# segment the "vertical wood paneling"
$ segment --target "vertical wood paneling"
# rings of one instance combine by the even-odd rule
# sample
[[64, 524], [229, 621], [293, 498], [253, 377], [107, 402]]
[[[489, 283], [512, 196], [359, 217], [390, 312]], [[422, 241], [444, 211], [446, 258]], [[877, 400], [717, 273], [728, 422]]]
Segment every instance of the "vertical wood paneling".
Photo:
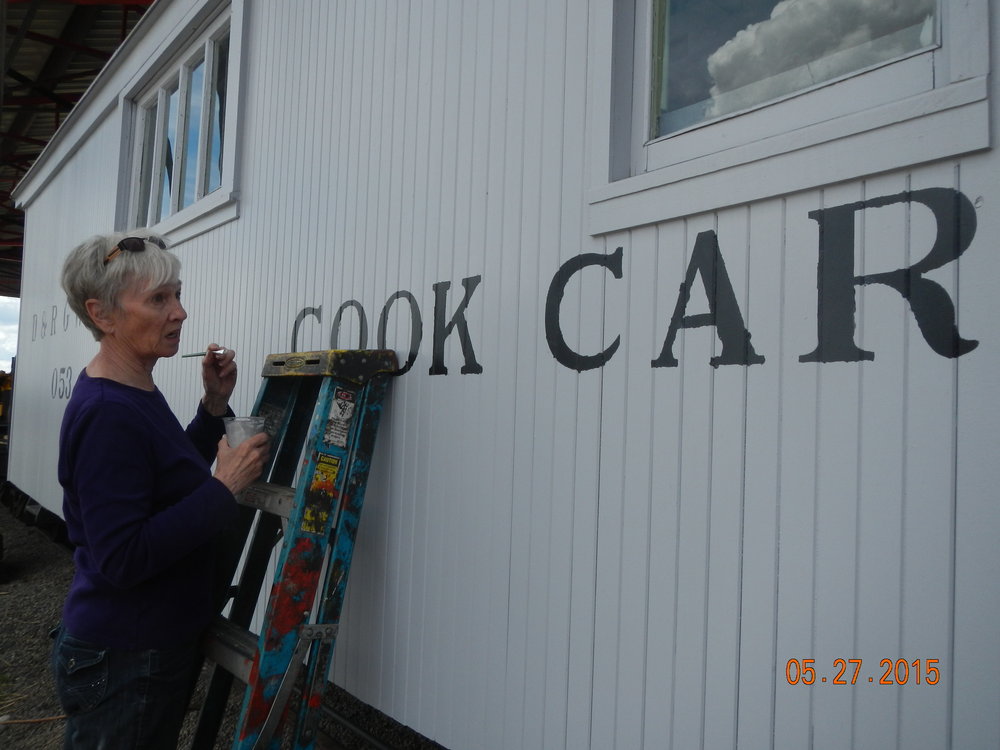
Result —
[[486, 576], [490, 600], [487, 628], [485, 632], [485, 673], [495, 676], [485, 686], [482, 733], [478, 739], [486, 746], [507, 741], [507, 629], [514, 616], [510, 603], [512, 501], [511, 470], [514, 408], [517, 402], [515, 392], [503, 382], [511, 376], [512, 344], [510, 323], [505, 317], [505, 302], [514, 294], [504, 269], [511, 263], [504, 221], [506, 202], [504, 189], [507, 71], [506, 64], [510, 32], [509, 9], [505, 3], [480, 8], [485, 24], [477, 62], [481, 63], [481, 83], [490, 93], [483, 103], [483, 119], [479, 121], [481, 160], [485, 194], [492, 197], [484, 203], [483, 278], [491, 280], [491, 293], [484, 297], [484, 337], [496, 343], [496, 350], [503, 353], [495, 362], [488, 399], [489, 409], [494, 415], [492, 439], [485, 442], [491, 459], [486, 479], [494, 489], [489, 506], [488, 558], [492, 566]]
[[[861, 364], [857, 363], [827, 363], [818, 372], [815, 494], [816, 512], [814, 532], [813, 633], [810, 653], [820, 667], [854, 651], [855, 587], [857, 583], [858, 445]], [[852, 727], [843, 718], [850, 715], [851, 693], [820, 685], [813, 689], [812, 722], [815, 748], [849, 747]], [[823, 206], [836, 206], [855, 201], [862, 197], [856, 184], [823, 190]], [[855, 268], [860, 266], [857, 256], [861, 251], [857, 242], [855, 248]]]
[[[675, 371], [681, 385], [682, 396], [678, 417], [680, 425], [680, 511], [677, 530], [679, 550], [677, 562], [678, 587], [676, 605], [679, 615], [675, 632], [675, 662], [671, 736], [673, 748], [703, 747], [707, 708], [705, 702], [707, 684], [706, 663], [708, 644], [709, 561], [711, 498], [713, 391], [716, 373], [708, 364], [715, 351], [714, 329], [700, 328], [679, 332], [674, 352], [679, 364]], [[686, 222], [683, 249], [686, 270], [698, 233], [716, 230], [715, 216], [703, 216]], [[693, 285], [688, 310], [701, 312], [708, 310], [705, 289], [699, 282]]]
[[[902, 422], [905, 427], [903, 486], [900, 530], [902, 537], [900, 565], [899, 648], [897, 656], [879, 657], [909, 660], [939, 658], [947, 671], [952, 673], [954, 638], [952, 619], [955, 593], [956, 515], [955, 477], [958, 448], [956, 441], [959, 362], [935, 354], [925, 342], [907, 304], [897, 297], [892, 304], [905, 311], [906, 331], [904, 356], [906, 404]], [[916, 686], [911, 673], [910, 688], [900, 691], [897, 717], [900, 746], [919, 748], [947, 747], [950, 714], [947, 678], [939, 686]], [[914, 202], [909, 210], [905, 260], [907, 265], [916, 264], [928, 254], [938, 229], [929, 209]], [[945, 164], [915, 172], [909, 180], [912, 190], [930, 187], [961, 187], [955, 165]], [[929, 274], [954, 300], [959, 301], [958, 262]]]
[[[858, 498], [855, 557], [857, 572], [853, 658], [865, 659], [860, 685], [851, 688], [852, 741], [861, 735], [883, 746], [896, 746], [900, 725], [886, 717], [897, 717], [900, 694], [866, 682], [868, 674], [878, 666], [880, 660], [901, 652], [899, 610], [903, 593], [901, 585], [904, 456], [907, 431], [904, 417], [907, 376], [905, 353], [908, 342], [905, 303], [889, 289], [874, 286], [858, 289], [857, 343], [861, 348], [874, 352], [873, 366], [861, 367], [857, 494]], [[904, 204], [863, 212], [857, 235], [861, 253], [857, 272], [870, 273], [906, 266], [909, 211]], [[863, 188], [865, 196], [892, 195], [906, 188], [904, 179], [895, 176], [867, 181]]]
[[[589, 371], [579, 375], [564, 368], [558, 368], [558, 377], [569, 396], [564, 402], [570, 407], [574, 422], [575, 454], [570, 463], [575, 471], [562, 487], [571, 506], [570, 524], [570, 588], [569, 615], [564, 643], [567, 651], [568, 667], [566, 675], [567, 711], [563, 728], [553, 725], [564, 734], [563, 742], [554, 742], [555, 747], [592, 748], [596, 651], [596, 605], [594, 595], [596, 589], [600, 466], [603, 445], [599, 430], [594, 428], [595, 411], [601, 408], [603, 378], [599, 372]], [[557, 258], [548, 265], [549, 272], [579, 252], [602, 253], [612, 249], [603, 238], [584, 237], [582, 215], [586, 207], [573, 201], [571, 185], [582, 185], [587, 167], [587, 129], [578, 127], [585, 114], [586, 79], [573, 73], [574, 68], [585, 69], [588, 32], [585, 19], [572, 12], [565, 15], [574, 31], [567, 35], [575, 54], [568, 65], [566, 87], [577, 96], [567, 96], [569, 111], [565, 123], [571, 136], [564, 140], [563, 184], [565, 191], [563, 206], [566, 236]], [[568, 342], [578, 352], [599, 352], [605, 347], [606, 279], [598, 274], [585, 274], [569, 286], [563, 305], [562, 321]]]
[[538, 227], [526, 213], [525, 172], [529, 169], [528, 154], [535, 146], [534, 118], [536, 102], [528, 97], [536, 96], [537, 76], [530, 76], [529, 54], [537, 54], [537, 48], [528, 47], [534, 20], [530, 4], [522, 0], [509, 2], [506, 35], [506, 69], [503, 200], [504, 214], [502, 223], [503, 253], [508, 257], [504, 288], [511, 304], [505, 316], [513, 339], [505, 350], [510, 352], [511, 402], [514, 423], [511, 485], [512, 493], [507, 646], [504, 703], [507, 712], [503, 730], [503, 742], [522, 747], [532, 743], [528, 713], [534, 711], [537, 695], [534, 668], [528, 661], [535, 623], [530, 593], [532, 568], [531, 549], [532, 532], [537, 521], [532, 494], [534, 441], [525, 437], [533, 432], [533, 383], [531, 355], [516, 344], [529, 328], [534, 301], [522, 284], [527, 280], [525, 235]]
[[[386, 625], [381, 630], [381, 652], [372, 663], [378, 684], [367, 696], [368, 701], [378, 705], [399, 705], [398, 692], [404, 682], [400, 669], [403, 638], [406, 632], [404, 603], [407, 591], [403, 579], [409, 567], [403, 537], [406, 530], [402, 518], [414, 508], [408, 497], [406, 435], [409, 430], [405, 394], [395, 390], [392, 398], [390, 424], [399, 425], [398, 429], [383, 434], [381, 459], [385, 461], [386, 471], [380, 472], [382, 497], [406, 498], [394, 514], [384, 505], [385, 527], [383, 540], [384, 558], [379, 567], [385, 580], [380, 590], [383, 600], [381, 619]], [[405, 94], [405, 70], [407, 50], [407, 8], [401, 7], [395, 12], [386, 12], [386, 56], [382, 94], [381, 129], [385, 151], [380, 168], [380, 225], [384, 226], [386, 267], [381, 289], [386, 300], [391, 291], [401, 288], [400, 280], [406, 256], [402, 241], [402, 184], [397, 165], [402, 161], [400, 146], [405, 130], [405, 118], [395, 116], [397, 104]], [[377, 312], [369, 309], [370, 338], [365, 345], [379, 346]], [[401, 341], [398, 315], [387, 321], [386, 341]], [[334, 89], [342, 79], [338, 77], [330, 84]]]
[[[533, 737], [539, 746], [559, 746], [564, 741], [567, 704], [565, 679], [567, 674], [565, 639], [570, 587], [566, 552], [569, 548], [572, 495], [567, 492], [565, 454], [562, 447], [575, 427], [575, 418], [561, 410], [558, 388], [559, 374], [554, 370], [540, 366], [551, 358], [546, 343], [537, 328], [525, 337], [532, 341], [535, 377], [536, 431], [542, 436], [535, 460], [540, 469], [534, 490], [538, 499], [536, 505], [542, 522], [533, 538], [533, 557], [536, 561], [532, 597], [539, 612], [537, 642], [529, 657], [536, 661], [540, 676], [538, 695], [538, 720]], [[558, 258], [563, 238], [563, 224], [560, 209], [564, 201], [562, 143], [565, 112], [564, 94], [567, 24], [565, 3], [555, 2], [537, 8], [538, 24], [542, 31], [539, 40], [545, 61], [538, 94], [542, 114], [538, 140], [538, 152], [542, 166], [539, 172], [542, 187], [538, 201], [537, 252], [528, 267], [533, 276], [531, 289], [536, 301], [537, 321], [544, 318], [545, 281], [551, 259]]]
[[[380, 295], [374, 280], [380, 270], [384, 272], [386, 250], [378, 235], [382, 225], [379, 207], [378, 183], [381, 175], [380, 165], [386, 140], [384, 133], [385, 123], [379, 112], [384, 98], [385, 36], [384, 9], [373, 5], [369, 12], [371, 30], [366, 35], [371, 68], [369, 88], [379, 94], [372, 97], [370, 111], [363, 115], [371, 124], [370, 130], [371, 146], [367, 152], [369, 160], [369, 179], [376, 187], [368, 190], [366, 235], [364, 246], [369, 248], [364, 296], [368, 299], [377, 299]], [[347, 679], [357, 686], [356, 692], [369, 696], [378, 695], [381, 669], [367, 669], [368, 664], [379, 664], [382, 656], [382, 637], [365, 637], [362, 623], [353, 618], [348, 622], [349, 646], [342, 651], [346, 658], [341, 659]], [[385, 587], [384, 573], [385, 559], [380, 554], [371, 564], [358, 566], [355, 586], [352, 590], [353, 608], [362, 608], [380, 620], [384, 618], [384, 601], [381, 594]], [[382, 503], [373, 503], [367, 507], [363, 538], [359, 528], [359, 542], [371, 550], [385, 551], [388, 547], [385, 534], [386, 508]], [[355, 341], [360, 341], [360, 332], [356, 326], [351, 331]], [[371, 486], [374, 492], [385, 493], [383, 484]], [[335, 315], [332, 305], [329, 314]]]
[[[996, 166], [989, 159], [964, 162], [958, 175], [958, 186], [977, 206], [977, 231], [973, 243], [959, 261], [958, 272], [961, 292], [957, 301], [959, 326], [965, 337], [980, 340], [977, 350], [957, 363], [956, 458], [954, 522], [954, 567], [955, 583], [953, 605], [952, 658], [944, 689], [950, 693], [948, 732], [949, 747], [1000, 746], [1000, 722], [984, 720], [1000, 699], [1000, 683], [994, 678], [1000, 671], [1000, 655], [993, 625], [1000, 607], [1000, 557], [997, 553], [996, 531], [1000, 524], [1000, 505], [995, 500], [1000, 481], [1000, 463], [996, 459], [996, 447], [1000, 442], [1000, 401], [994, 397], [1000, 370], [1000, 349], [996, 329], [995, 244], [998, 229], [996, 212], [988, 209], [996, 179]], [[998, 22], [995, 13], [992, 19], [992, 33], [997, 34]]]
[[97, 350], [97, 344], [68, 307], [60, 283], [61, 265], [71, 249], [92, 235], [112, 232], [115, 213], [115, 194], [97, 187], [116, 183], [118, 162], [107, 155], [119, 153], [121, 130], [113, 111], [97, 122], [88, 142], [77, 150], [73, 168], [39, 198], [25, 218], [25, 260], [22, 273], [21, 306], [11, 430], [7, 479], [50, 511], [61, 514], [62, 492], [55, 473], [55, 457], [58, 453], [58, 430], [66, 403], [57, 386], [53, 397], [53, 379], [61, 368], [72, 368], [62, 387], [72, 384]]
[[816, 195], [789, 196], [784, 211], [785, 248], [782, 274], [783, 296], [781, 336], [783, 357], [777, 364], [781, 392], [780, 425], [778, 548], [776, 667], [778, 671], [774, 712], [774, 747], [809, 747], [811, 742], [812, 691], [800, 685], [789, 685], [785, 678], [785, 665], [789, 659], [815, 658], [813, 599], [815, 562], [813, 556], [817, 518], [816, 488], [817, 454], [817, 396], [820, 366], [798, 362], [798, 355], [814, 350], [816, 343], [816, 288], [810, 281], [816, 277], [817, 226], [807, 218], [807, 213], [819, 206]]
[[[548, 610], [548, 587], [547, 552], [551, 521], [552, 420], [551, 403], [543, 394], [549, 373], [539, 373], [540, 341], [535, 335], [544, 293], [539, 288], [538, 258], [542, 251], [543, 192], [534, 192], [546, 184], [542, 174], [551, 173], [552, 158], [545, 145], [546, 91], [544, 75], [532, 75], [526, 61], [521, 84], [524, 94], [524, 116], [520, 124], [522, 143], [520, 150], [521, 189], [517, 207], [521, 223], [517, 244], [521, 248], [518, 302], [518, 335], [522, 342], [517, 355], [518, 392], [533, 394], [523, 400], [525, 407], [524, 434], [535, 435], [534, 441], [519, 441], [524, 458], [522, 464], [528, 471], [527, 500], [521, 526], [526, 537], [527, 579], [525, 589], [527, 611], [521, 682], [525, 687], [521, 692], [523, 723], [521, 746], [542, 746], [546, 691], [545, 653]], [[528, 4], [525, 8], [522, 34], [533, 59], [542, 59], [547, 39], [546, 4]]]
[[[683, 474], [681, 450], [683, 423], [678, 417], [682, 396], [682, 379], [677, 368], [651, 368], [650, 416], [652, 428], [650, 444], [649, 553], [650, 570], [647, 609], [647, 657], [643, 706], [644, 710], [643, 747], [671, 747], [677, 695], [688, 689], [677, 680], [677, 652], [678, 600], [681, 574], [679, 563], [680, 550], [682, 493], [680, 486]], [[655, 251], [650, 281], [656, 294], [650, 309], [653, 329], [648, 344], [648, 355], [644, 367], [657, 356], [664, 342], [676, 301], [675, 293], [684, 277], [687, 259], [687, 234], [682, 223], [657, 227]], [[679, 340], [675, 353], [682, 351], [683, 342]]]
[[[622, 597], [635, 582], [627, 579], [635, 570], [626, 570], [624, 558], [625, 471], [628, 455], [625, 429], [630, 387], [630, 350], [625, 348], [601, 370], [602, 388], [599, 410], [602, 422], [602, 433], [608, 437], [601, 443], [597, 527], [595, 599], [593, 700], [590, 747], [616, 747], [619, 674], [618, 667], [622, 654]], [[602, 269], [596, 268], [590, 273], [602, 275], [606, 291], [604, 297], [604, 348], [628, 331], [631, 320], [627, 294], [628, 284], [616, 281]], [[634, 250], [632, 238], [618, 237], [604, 250], [608, 255], [621, 245], [630, 265]]]
[[[651, 280], [655, 279], [657, 236], [655, 226], [632, 232], [626, 251], [624, 279], [620, 282], [608, 280], [614, 287], [613, 306], [628, 311], [622, 328], [608, 330], [621, 336], [622, 350], [616, 354], [626, 369], [625, 379], [607, 378], [603, 407], [606, 413], [618, 413], [623, 435], [620, 443], [622, 458], [619, 472], [613, 463], [602, 463], [602, 475], [620, 494], [619, 546], [621, 560], [617, 585], [618, 644], [615, 651], [614, 748], [642, 747], [646, 709], [644, 702], [629, 697], [642, 695], [645, 688], [649, 646], [648, 611], [649, 592], [656, 573], [650, 569], [652, 505], [657, 499], [652, 487], [651, 454], [653, 427], [651, 401], [655, 372], [649, 365], [651, 346], [661, 323], [650, 315], [658, 293]], [[612, 497], [602, 492], [601, 504]]]
[[752, 206], [747, 233], [750, 255], [748, 263], [749, 295], [744, 311], [754, 350], [766, 359], [763, 364], [751, 366], [748, 371], [745, 421], [744, 506], [740, 580], [738, 681], [736, 747], [771, 747], [774, 735], [774, 704], [777, 681], [783, 678], [783, 666], [779, 663], [776, 650], [777, 628], [779, 525], [782, 501], [779, 484], [782, 452], [781, 420], [784, 409], [791, 407], [782, 399], [782, 364], [791, 354], [786, 348], [783, 326], [786, 237], [784, 230], [786, 206], [782, 200]]
[[[746, 396], [748, 368], [721, 366], [714, 371], [711, 435], [712, 439], [708, 557], [707, 643], [705, 656], [706, 704], [704, 743], [705, 747], [731, 747], [735, 744], [739, 654], [740, 591], [744, 518], [744, 454], [746, 442]], [[738, 304], [745, 317], [750, 310], [751, 301], [748, 296], [750, 254], [749, 235], [750, 208], [741, 208], [719, 215], [717, 230], [721, 250], [726, 263], [726, 270]], [[717, 355], [721, 346], [716, 335], [713, 342]]]

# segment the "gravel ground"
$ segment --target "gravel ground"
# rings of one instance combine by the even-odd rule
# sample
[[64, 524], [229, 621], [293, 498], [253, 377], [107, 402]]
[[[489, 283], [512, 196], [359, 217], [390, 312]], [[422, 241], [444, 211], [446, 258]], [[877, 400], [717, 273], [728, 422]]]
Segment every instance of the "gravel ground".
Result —
[[64, 723], [59, 717], [62, 712], [55, 695], [48, 665], [51, 641], [48, 633], [58, 623], [63, 599], [72, 576], [73, 566], [69, 549], [52, 541], [38, 528], [26, 526], [9, 514], [6, 508], [0, 508], [0, 523], [4, 552], [0, 565], [0, 717], [25, 723], [0, 725], [0, 747], [12, 750], [43, 750], [61, 748]]

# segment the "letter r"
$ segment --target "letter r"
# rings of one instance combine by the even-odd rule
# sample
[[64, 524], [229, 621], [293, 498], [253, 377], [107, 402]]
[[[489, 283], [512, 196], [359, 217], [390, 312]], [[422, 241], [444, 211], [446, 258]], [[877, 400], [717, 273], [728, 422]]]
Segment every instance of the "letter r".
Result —
[[[817, 348], [798, 358], [802, 362], [850, 362], [874, 359], [874, 353], [860, 349], [855, 342], [856, 285], [882, 284], [893, 289], [909, 302], [911, 311], [926, 342], [939, 355], [952, 358], [968, 353], [978, 346], [978, 341], [963, 339], [957, 330], [955, 307], [947, 291], [936, 282], [924, 278], [924, 274], [954, 261], [970, 246], [976, 230], [975, 208], [963, 193], [949, 188], [931, 188], [901, 193], [814, 211], [807, 215], [819, 224], [819, 257], [817, 279]], [[924, 258], [913, 265], [887, 272], [856, 276], [854, 272], [854, 213], [865, 209], [912, 202], [920, 203], [931, 210], [936, 222], [936, 237], [930, 250]]]

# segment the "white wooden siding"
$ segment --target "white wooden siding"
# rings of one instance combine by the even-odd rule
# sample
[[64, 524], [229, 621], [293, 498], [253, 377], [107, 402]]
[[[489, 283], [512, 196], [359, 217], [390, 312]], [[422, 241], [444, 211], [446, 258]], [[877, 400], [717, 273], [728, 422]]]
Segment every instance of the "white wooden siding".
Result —
[[114, 219], [118, 173], [117, 155], [121, 136], [120, 122], [112, 115], [95, 115], [94, 130], [75, 153], [73, 171], [52, 183], [38, 199], [37, 209], [26, 213], [25, 230], [28, 257], [23, 264], [20, 321], [15, 379], [18, 386], [12, 414], [12, 431], [19, 437], [10, 444], [9, 479], [48, 509], [61, 513], [62, 493], [56, 474], [59, 428], [68, 393], [60, 393], [59, 376], [76, 378], [96, 347], [92, 336], [69, 309], [60, 282], [61, 262], [70, 249], [94, 234], [105, 232]]
[[[412, 370], [393, 384], [357, 545], [332, 678], [355, 695], [449, 748], [661, 749], [666, 748], [975, 748], [999, 746], [996, 620], [1000, 614], [998, 427], [996, 315], [997, 157], [989, 153], [722, 208], [709, 189], [692, 192], [687, 216], [589, 237], [588, 181], [594, 173], [588, 103], [609, 76], [586, 7], [561, 0], [435, 1], [407, 4], [252, 0], [247, 7], [239, 219], [180, 244], [187, 310], [182, 351], [198, 351], [211, 341], [236, 348], [241, 366], [236, 411], [252, 405], [263, 355], [291, 349], [295, 317], [307, 307], [296, 348], [327, 348], [336, 309], [353, 299], [365, 308], [369, 346], [376, 346], [381, 309], [397, 290], [412, 293], [422, 319], [422, 338]], [[981, 342], [974, 352], [952, 361], [930, 351], [901, 295], [881, 285], [857, 287], [857, 343], [877, 355], [871, 363], [800, 363], [816, 345], [818, 228], [809, 211], [928, 187], [955, 188], [977, 202], [978, 232], [961, 259], [929, 274], [957, 301], [960, 332]], [[24, 314], [61, 304], [55, 268], [73, 243], [113, 222], [119, 129], [116, 108], [28, 206]], [[51, 369], [65, 362], [78, 372], [96, 348], [82, 328], [42, 341], [21, 332], [11, 478], [51, 509], [58, 505], [53, 469], [60, 405], [47, 396]], [[650, 367], [662, 346], [697, 235], [713, 230], [761, 365], [710, 367], [720, 344], [713, 327], [682, 330], [676, 338], [676, 368]], [[857, 212], [856, 273], [905, 268], [927, 254], [936, 226], [925, 206], [903, 203]], [[582, 253], [609, 254], [622, 247], [622, 279], [597, 266], [573, 276], [560, 309], [563, 332], [573, 350], [594, 354], [621, 340], [606, 366], [579, 373], [555, 361], [545, 340], [545, 298], [559, 265]], [[454, 333], [444, 346], [448, 375], [431, 375], [436, 283], [450, 282], [446, 319], [457, 309], [468, 277], [481, 277], [466, 314], [481, 374], [460, 374], [464, 355]], [[158, 364], [156, 379], [183, 420], [199, 395], [197, 360], [175, 358]], [[882, 658], [940, 659], [941, 685], [877, 686]], [[835, 659], [864, 658], [861, 684], [788, 685], [784, 667], [790, 658], [816, 660], [817, 675], [833, 679]], [[403, 298], [387, 317], [386, 344], [408, 357], [411, 319]], [[348, 310], [339, 331], [340, 346], [360, 346], [357, 310]], [[707, 312], [706, 297], [697, 278], [687, 314]]]

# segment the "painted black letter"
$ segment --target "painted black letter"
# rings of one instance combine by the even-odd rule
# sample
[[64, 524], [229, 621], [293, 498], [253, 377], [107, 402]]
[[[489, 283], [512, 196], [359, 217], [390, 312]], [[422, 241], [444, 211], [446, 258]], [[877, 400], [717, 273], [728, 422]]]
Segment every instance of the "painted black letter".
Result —
[[422, 319], [417, 301], [411, 292], [403, 289], [394, 293], [385, 303], [380, 314], [377, 336], [379, 349], [386, 349], [386, 332], [389, 313], [394, 302], [398, 299], [406, 299], [409, 305], [411, 321], [410, 344], [407, 361], [397, 374], [402, 375], [411, 369], [416, 359], [422, 338]]
[[468, 329], [465, 312], [471, 297], [481, 280], [481, 276], [463, 278], [462, 283], [465, 293], [462, 301], [448, 323], [444, 323], [447, 293], [452, 283], [445, 281], [432, 285], [435, 295], [434, 330], [432, 364], [429, 370], [429, 375], [447, 374], [447, 368], [444, 364], [444, 342], [457, 325], [465, 363], [459, 372], [463, 374], [480, 374], [483, 370], [482, 366], [477, 362]]
[[[860, 349], [854, 341], [856, 304], [854, 285], [882, 284], [894, 289], [907, 301], [926, 343], [939, 355], [954, 358], [973, 350], [979, 341], [962, 339], [957, 329], [953, 302], [943, 287], [922, 275], [958, 258], [970, 245], [976, 230], [975, 208], [964, 194], [950, 188], [931, 188], [902, 193], [810, 212], [808, 216], [819, 223], [818, 303], [817, 312], [818, 343], [815, 351], [798, 357], [803, 362], [849, 362], [874, 359], [874, 353]], [[911, 266], [888, 272], [854, 276], [854, 214], [860, 210], [916, 201], [927, 206], [935, 216], [937, 231], [932, 248], [922, 260]]]
[[560, 308], [567, 284], [576, 273], [589, 266], [602, 266], [610, 270], [616, 279], [622, 279], [622, 270], [623, 248], [619, 246], [611, 255], [591, 254], [583, 254], [573, 257], [561, 266], [553, 277], [546, 297], [545, 314], [545, 326], [547, 343], [555, 359], [565, 366], [580, 372], [600, 367], [607, 363], [616, 352], [620, 344], [620, 336], [603, 352], [593, 355], [582, 355], [572, 350], [567, 344], [561, 330], [560, 317]]
[[[713, 325], [722, 344], [721, 355], [709, 359], [712, 366], [736, 364], [741, 365], [762, 364], [766, 359], [756, 353], [750, 341], [751, 334], [747, 330], [722, 257], [715, 231], [704, 231], [697, 236], [684, 281], [681, 286], [666, 338], [659, 357], [651, 362], [653, 367], [675, 367], [679, 364], [672, 352], [678, 330]], [[708, 299], [709, 313], [686, 317], [685, 313], [696, 274], [700, 276]]]
[[354, 308], [357, 312], [359, 319], [359, 340], [358, 349], [365, 349], [367, 346], [368, 324], [366, 313], [360, 302], [352, 299], [341, 304], [336, 313], [331, 327], [330, 342], [330, 349], [339, 349], [339, 337], [343, 314], [347, 308]]
[[295, 352], [299, 351], [298, 344], [298, 333], [301, 325], [307, 316], [314, 316], [318, 321], [322, 322], [322, 306], [319, 307], [304, 307], [297, 315], [293, 324], [291, 346], [291, 351]]

